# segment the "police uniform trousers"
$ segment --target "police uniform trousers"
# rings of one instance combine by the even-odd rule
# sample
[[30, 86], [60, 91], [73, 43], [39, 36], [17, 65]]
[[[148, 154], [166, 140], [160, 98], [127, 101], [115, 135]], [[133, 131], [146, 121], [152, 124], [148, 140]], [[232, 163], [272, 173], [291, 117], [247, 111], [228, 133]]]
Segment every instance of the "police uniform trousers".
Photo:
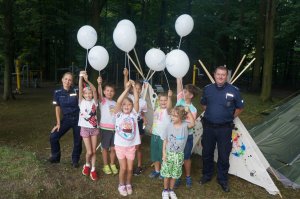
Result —
[[78, 114], [73, 114], [75, 115], [64, 115], [62, 120], [61, 121], [60, 127], [59, 131], [54, 131], [54, 132], [50, 134], [50, 138], [51, 150], [52, 158], [59, 161], [61, 156], [60, 145], [59, 141], [62, 136], [72, 128], [73, 130], [73, 142], [72, 163], [78, 163], [80, 158], [80, 155], [82, 151], [82, 138], [80, 135], [80, 128], [78, 125], [78, 118], [79, 118]]
[[214, 170], [214, 152], [217, 143], [218, 156], [217, 165], [217, 179], [220, 184], [224, 184], [228, 183], [229, 159], [230, 153], [232, 149], [232, 125], [210, 125], [204, 124], [203, 127], [202, 144], [203, 148], [202, 152], [203, 166], [203, 179], [209, 180], [212, 178]]

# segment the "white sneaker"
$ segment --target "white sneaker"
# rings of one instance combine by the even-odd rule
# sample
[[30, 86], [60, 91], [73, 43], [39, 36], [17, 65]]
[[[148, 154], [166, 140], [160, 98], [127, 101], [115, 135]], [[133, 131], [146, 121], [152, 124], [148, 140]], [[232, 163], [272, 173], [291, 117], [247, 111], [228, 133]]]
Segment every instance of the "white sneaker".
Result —
[[132, 188], [131, 184], [127, 184], [129, 185], [126, 185], [127, 193], [129, 195], [131, 195], [133, 191]]
[[124, 185], [119, 185], [118, 190], [120, 194], [120, 195], [125, 196], [129, 195], [128, 194], [126, 188], [126, 186]]
[[174, 191], [169, 191], [170, 198], [173, 199], [177, 199], [177, 197]]
[[162, 199], [169, 199], [169, 191], [167, 191], [163, 190], [162, 195]]

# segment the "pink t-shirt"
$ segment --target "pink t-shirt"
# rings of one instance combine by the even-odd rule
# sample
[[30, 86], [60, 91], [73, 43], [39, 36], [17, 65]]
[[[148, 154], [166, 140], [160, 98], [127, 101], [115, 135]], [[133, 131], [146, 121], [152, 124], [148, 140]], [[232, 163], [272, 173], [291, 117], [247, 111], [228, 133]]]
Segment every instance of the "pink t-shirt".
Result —
[[101, 114], [100, 127], [101, 129], [110, 130], [115, 130], [114, 114], [114, 110], [116, 105], [116, 103], [114, 100], [110, 100], [104, 97], [101, 102], [100, 105]]

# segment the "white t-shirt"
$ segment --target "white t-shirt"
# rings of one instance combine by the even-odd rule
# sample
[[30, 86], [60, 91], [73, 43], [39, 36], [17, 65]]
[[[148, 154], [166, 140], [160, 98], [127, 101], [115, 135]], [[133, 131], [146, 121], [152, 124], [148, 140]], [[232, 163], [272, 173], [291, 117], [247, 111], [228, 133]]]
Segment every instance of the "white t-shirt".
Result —
[[101, 117], [100, 124], [100, 128], [103, 129], [109, 130], [113, 130], [115, 129], [114, 116], [114, 111], [116, 104], [116, 102], [112, 100], [110, 100], [104, 97], [101, 102], [100, 105]]
[[152, 130], [152, 134], [157, 135], [161, 137], [162, 137], [162, 134], [165, 133], [166, 129], [168, 125], [171, 121], [170, 115], [168, 114], [167, 109], [162, 109], [159, 107], [154, 111], [153, 118], [153, 123]]
[[97, 106], [98, 106], [94, 99], [88, 101], [84, 99], [82, 99], [79, 105], [80, 110], [79, 117], [78, 126], [90, 128], [97, 128]]
[[[139, 99], [139, 109], [138, 116], [141, 117], [141, 114], [142, 112], [145, 113], [147, 112], [147, 103], [144, 99], [140, 98]], [[134, 96], [131, 94], [129, 94], [128, 97], [133, 100], [134, 103]]]
[[141, 143], [138, 125], [137, 120], [138, 116], [134, 109], [130, 114], [125, 114], [122, 112], [118, 112], [115, 116], [116, 121], [115, 122], [115, 131], [114, 144], [117, 146], [123, 146], [125, 147], [138, 145]]

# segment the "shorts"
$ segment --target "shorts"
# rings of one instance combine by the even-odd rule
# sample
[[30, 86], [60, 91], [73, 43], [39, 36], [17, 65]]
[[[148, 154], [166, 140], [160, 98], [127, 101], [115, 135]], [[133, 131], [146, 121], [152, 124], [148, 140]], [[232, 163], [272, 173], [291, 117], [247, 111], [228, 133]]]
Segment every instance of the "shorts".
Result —
[[192, 159], [191, 158], [192, 151], [193, 145], [193, 135], [191, 134], [192, 135], [188, 135], [187, 141], [184, 149], [184, 160]]
[[143, 127], [144, 126], [144, 122], [143, 119], [139, 119], [141, 120], [138, 120], [138, 124], [139, 132], [140, 135], [144, 135], [145, 133], [145, 131]]
[[163, 177], [168, 178], [178, 179], [181, 177], [182, 173], [182, 168], [184, 156], [183, 152], [167, 152], [167, 159], [166, 161], [162, 163], [161, 174]]
[[85, 127], [81, 127], [80, 132], [81, 137], [86, 138], [90, 137], [91, 136], [98, 136], [99, 132], [99, 129], [97, 128], [91, 128]]
[[121, 160], [125, 158], [128, 160], [133, 160], [135, 159], [135, 155], [136, 147], [134, 146], [130, 146], [126, 147], [122, 146], [115, 146], [115, 149], [117, 158]]
[[101, 144], [102, 148], [107, 149], [111, 148], [109, 147], [114, 147], [114, 140], [115, 132], [111, 130], [109, 130], [101, 129]]
[[156, 135], [152, 135], [151, 138], [151, 149], [150, 147], [151, 153], [151, 161], [154, 162], [162, 162], [162, 154], [163, 140], [161, 140], [160, 136]]

